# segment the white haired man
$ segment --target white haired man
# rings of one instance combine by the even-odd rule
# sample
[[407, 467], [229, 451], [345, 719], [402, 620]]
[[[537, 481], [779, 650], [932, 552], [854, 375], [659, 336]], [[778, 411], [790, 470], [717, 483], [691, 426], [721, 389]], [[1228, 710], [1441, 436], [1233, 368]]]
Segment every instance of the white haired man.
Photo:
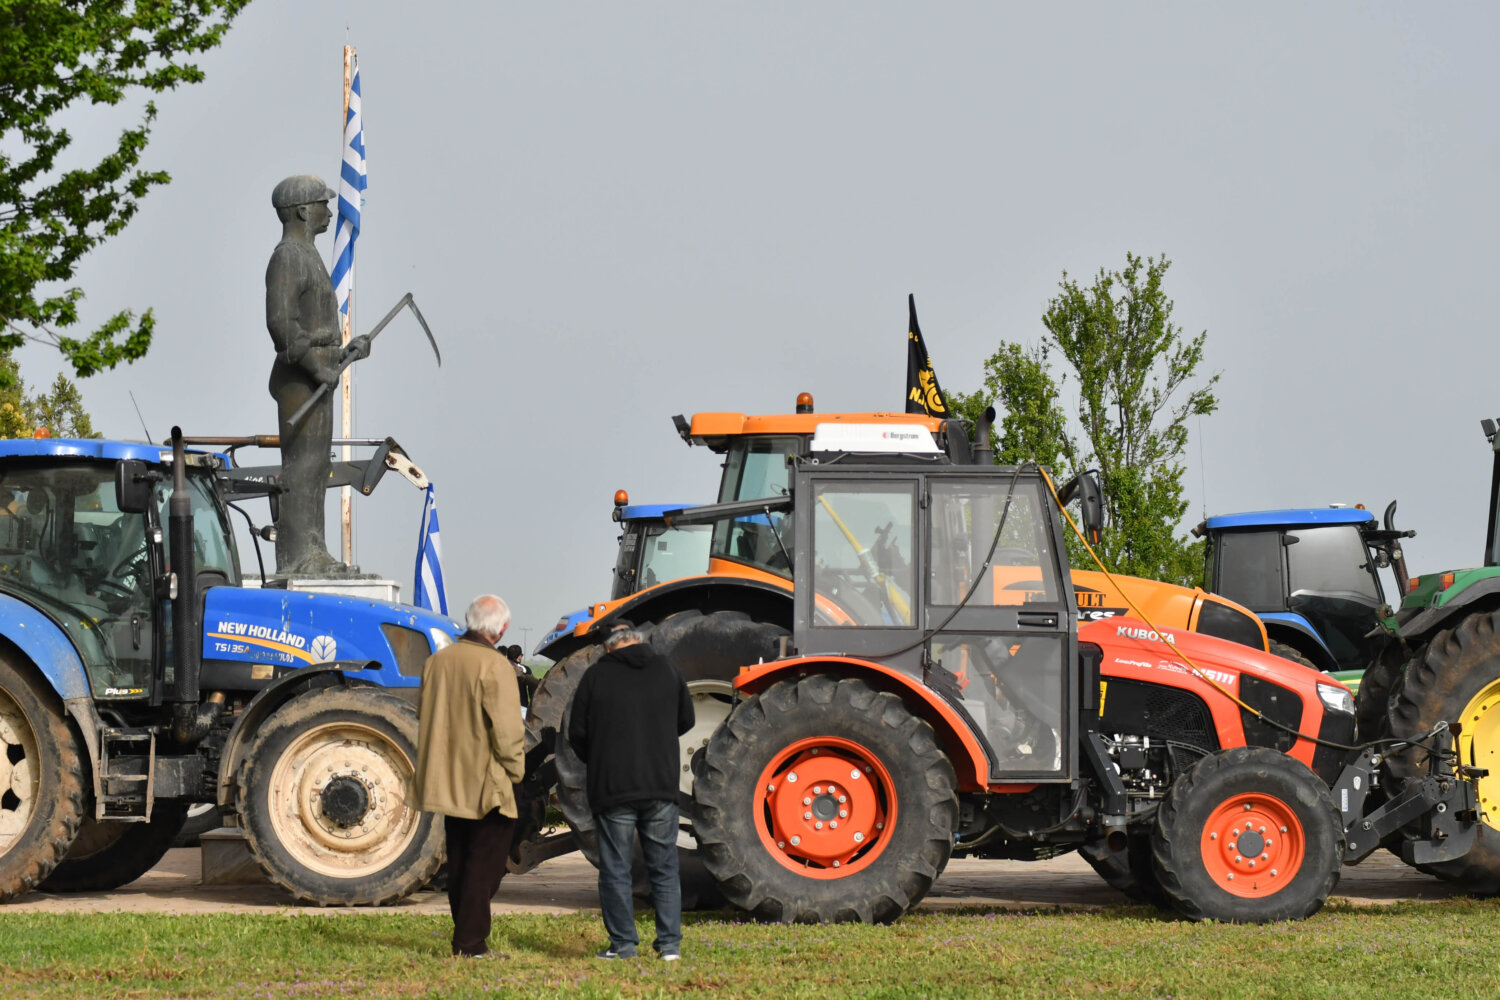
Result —
[[523, 779], [523, 725], [514, 670], [496, 647], [508, 627], [511, 614], [505, 602], [495, 595], [481, 595], [469, 605], [464, 619], [468, 630], [453, 644], [427, 658], [420, 687], [418, 757], [414, 786], [414, 808], [444, 815], [449, 870], [448, 895], [453, 923], [452, 952], [455, 957], [497, 957], [487, 946], [491, 923], [490, 903], [503, 877], [518, 812], [513, 785]]
[[604, 639], [605, 654], [582, 676], [571, 706], [566, 738], [587, 766], [587, 793], [598, 836], [600, 900], [603, 920], [611, 942], [596, 957], [619, 960], [637, 956], [638, 936], [634, 921], [631, 876], [633, 845], [638, 834], [650, 882], [656, 922], [655, 951], [668, 962], [681, 958], [681, 892], [677, 854], [680, 751], [678, 737], [694, 725], [694, 710], [687, 686], [680, 672], [646, 643], [631, 623], [619, 621]]

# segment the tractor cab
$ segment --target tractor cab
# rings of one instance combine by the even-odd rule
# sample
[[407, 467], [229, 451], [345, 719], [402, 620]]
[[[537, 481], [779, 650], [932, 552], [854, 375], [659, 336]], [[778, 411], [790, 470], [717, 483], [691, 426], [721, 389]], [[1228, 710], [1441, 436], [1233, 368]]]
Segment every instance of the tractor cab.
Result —
[[917, 461], [895, 467], [851, 455], [847, 461], [798, 462], [793, 480], [797, 518], [793, 641], [799, 656], [844, 655], [878, 663], [935, 691], [983, 744], [991, 775], [1011, 779], [1060, 779], [1072, 772], [1075, 738], [1070, 728], [1077, 696], [1075, 614], [1059, 520], [1041, 472]]
[[[147, 463], [159, 469], [164, 450], [156, 446], [118, 442], [46, 439], [3, 442], [0, 459], [0, 592], [46, 616], [64, 630], [82, 658], [95, 699], [134, 702], [159, 696], [166, 676], [154, 666], [168, 664], [166, 595], [154, 583], [171, 571], [162, 538], [171, 486], [170, 475], [140, 485], [139, 509], [122, 509], [116, 493], [116, 470], [125, 462]], [[224, 456], [201, 453], [190, 456], [186, 480], [191, 503], [192, 539], [198, 575], [210, 575], [216, 583], [240, 584], [239, 561], [232, 531], [214, 485]]]
[[1385, 640], [1370, 634], [1392, 615], [1378, 570], [1392, 567], [1398, 590], [1406, 587], [1404, 560], [1399, 540], [1415, 533], [1394, 529], [1395, 502], [1386, 511], [1384, 528], [1363, 506], [1270, 510], [1208, 517], [1193, 532], [1206, 540], [1205, 589], [1223, 595], [1255, 611], [1266, 624], [1269, 637], [1296, 650], [1324, 671], [1348, 673], [1351, 679], [1377, 658]]

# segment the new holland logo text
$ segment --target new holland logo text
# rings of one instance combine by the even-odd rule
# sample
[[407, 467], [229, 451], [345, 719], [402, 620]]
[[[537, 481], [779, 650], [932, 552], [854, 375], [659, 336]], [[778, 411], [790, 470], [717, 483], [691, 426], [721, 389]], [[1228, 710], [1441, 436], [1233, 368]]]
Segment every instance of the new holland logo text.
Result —
[[306, 646], [307, 640], [304, 636], [274, 629], [268, 626], [221, 620], [218, 624], [217, 634], [228, 636], [239, 636], [248, 638], [261, 639], [302, 649]]
[[1170, 643], [1175, 643], [1175, 637], [1170, 633], [1159, 633], [1155, 631], [1143, 628], [1122, 625], [1117, 628], [1117, 636], [1148, 641], [1164, 641]]

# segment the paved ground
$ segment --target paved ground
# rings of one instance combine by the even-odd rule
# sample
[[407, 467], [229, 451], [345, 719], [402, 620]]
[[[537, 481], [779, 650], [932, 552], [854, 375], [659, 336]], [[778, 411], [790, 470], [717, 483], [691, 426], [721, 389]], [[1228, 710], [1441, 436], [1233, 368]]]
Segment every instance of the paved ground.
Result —
[[[160, 865], [135, 882], [114, 892], [64, 895], [35, 893], [4, 907], [4, 912], [284, 912], [291, 910], [338, 912], [298, 906], [288, 895], [270, 884], [202, 885], [200, 877], [200, 852], [196, 849], [171, 850]], [[1103, 907], [1124, 905], [1124, 897], [1106, 886], [1076, 853], [1044, 862], [954, 860], [919, 909], [942, 910], [965, 905], [1013, 909], [1041, 907]], [[581, 855], [570, 855], [543, 863], [530, 873], [506, 877], [493, 905], [496, 912], [569, 913], [597, 908], [594, 870]], [[1439, 899], [1459, 894], [1449, 884], [1414, 871], [1386, 852], [1378, 852], [1359, 866], [1345, 869], [1334, 895], [1361, 905], [1411, 899]], [[447, 913], [446, 896], [423, 891], [382, 912]]]

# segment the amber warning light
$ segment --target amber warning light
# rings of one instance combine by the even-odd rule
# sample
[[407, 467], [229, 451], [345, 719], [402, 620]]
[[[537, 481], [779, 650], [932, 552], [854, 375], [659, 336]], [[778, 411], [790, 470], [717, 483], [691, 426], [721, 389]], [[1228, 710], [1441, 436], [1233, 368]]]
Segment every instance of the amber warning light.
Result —
[[799, 414], [814, 412], [814, 402], [812, 394], [805, 392], [801, 392], [796, 398], [796, 407], [795, 412]]
[[622, 507], [628, 505], [629, 501], [628, 491], [622, 489], [615, 492], [614, 499], [614, 503], [616, 507]]

